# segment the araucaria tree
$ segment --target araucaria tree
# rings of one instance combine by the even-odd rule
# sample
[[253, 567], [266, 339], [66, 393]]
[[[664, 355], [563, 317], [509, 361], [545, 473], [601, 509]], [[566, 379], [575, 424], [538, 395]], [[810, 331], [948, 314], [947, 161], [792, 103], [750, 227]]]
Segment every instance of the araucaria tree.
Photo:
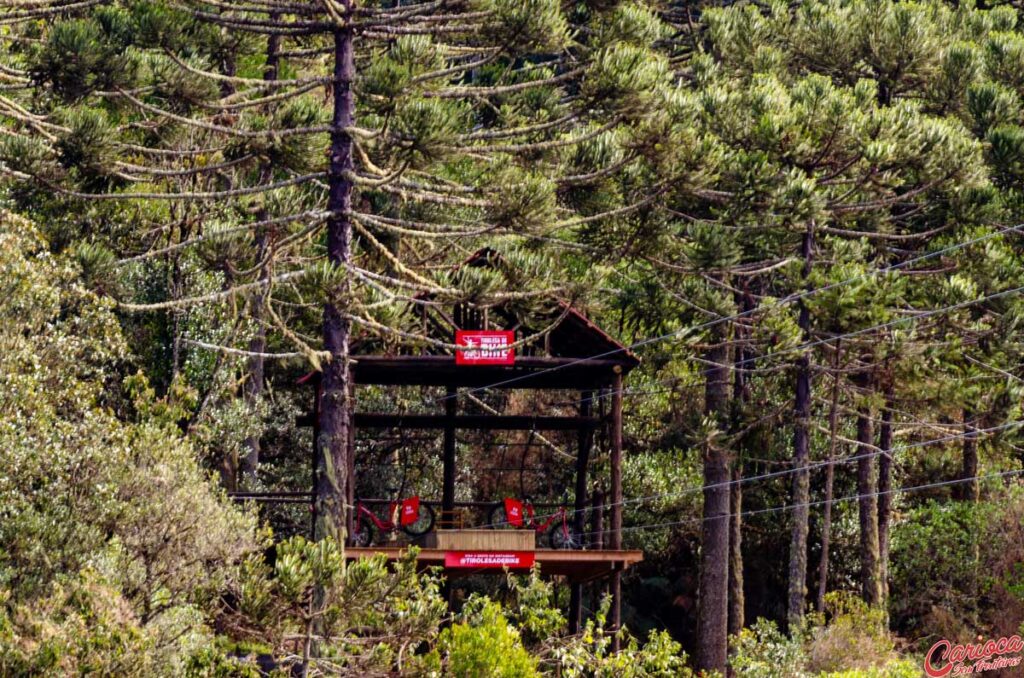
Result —
[[[233, 641], [256, 641], [285, 663], [351, 674], [410, 671], [519, 674], [686, 675], [675, 643], [656, 633], [642, 651], [613, 624], [663, 628], [692, 645], [697, 670], [755, 676], [784, 649], [783, 675], [838, 675], [829, 647], [865, 643], [885, 676], [895, 651], [885, 625], [907, 638], [1014, 633], [1021, 628], [1021, 460], [1024, 257], [1024, 31], [1020, 7], [908, 0], [808, 0], [796, 4], [581, 0], [6, 0], [0, 6], [0, 448], [14, 461], [0, 468], [0, 675], [122, 665], [94, 650], [116, 636], [143, 673], [166, 655], [185, 673], [193, 642], [227, 667], [209, 628]], [[614, 579], [615, 607], [573, 585], [568, 641], [546, 585], [509, 583], [510, 605], [471, 597], [460, 612], [446, 609], [436, 578], [417, 575], [413, 556], [388, 573], [383, 559], [348, 564], [344, 549], [354, 497], [357, 441], [364, 490], [412, 467], [417, 493], [430, 501], [437, 442], [354, 438], [352, 362], [361, 354], [453, 353], [444, 306], [516, 317], [529, 331], [514, 348], [529, 349], [565, 317], [566, 305], [584, 311], [642, 359], [626, 386], [551, 405], [595, 423], [625, 415], [612, 444], [623, 497], [593, 498], [588, 546], [643, 548], [644, 562]], [[584, 507], [586, 476], [570, 490], [547, 463], [528, 468], [536, 438], [502, 441], [501, 464], [446, 464], [488, 495], [512, 469], [545, 505], [565, 489]], [[431, 387], [384, 393], [367, 383], [359, 398], [389, 414], [458, 404]], [[277, 539], [276, 560], [265, 557], [256, 524], [266, 521], [279, 536], [313, 528], [317, 541]], [[305, 457], [312, 372], [317, 372], [315, 470]], [[479, 394], [454, 393], [481, 410], [510, 395], [485, 385]], [[312, 526], [304, 490], [312, 471], [316, 480]], [[506, 448], [522, 444], [519, 470], [504, 464]], [[250, 511], [242, 502], [271, 497], [280, 503]], [[443, 449], [477, 444], [451, 434]], [[575, 512], [572, 527], [587, 532], [587, 516]]]
[[[145, 274], [163, 258], [171, 280], [164, 300], [118, 299], [125, 312], [168, 314], [175, 351], [225, 351], [248, 358], [246, 394], [252, 406], [258, 400], [267, 345], [291, 344], [323, 372], [316, 513], [318, 535], [343, 536], [345, 503], [351, 500], [349, 348], [355, 331], [391, 345], [429, 341], [400, 313], [405, 306], [456, 298], [484, 307], [502, 301], [576, 296], [554, 265], [539, 264], [539, 245], [638, 210], [672, 182], [653, 172], [673, 130], [660, 110], [669, 63], [650, 48], [666, 31], [653, 12], [632, 3], [563, 5], [553, 0], [483, 0], [411, 2], [230, 2], [171, 0], [82, 6], [43, 4], [6, 12], [11, 32], [3, 76], [14, 83], [1, 112], [12, 123], [0, 151], [5, 172], [17, 179], [23, 202], [81, 204], [73, 238], [92, 242], [90, 265], [109, 274], [114, 262]], [[529, 289], [502, 289], [498, 276], [453, 274], [445, 267], [483, 243], [500, 248], [535, 276]], [[186, 336], [179, 320], [197, 308], [225, 302], [236, 309], [220, 320], [236, 328], [205, 341]], [[142, 214], [140, 228], [111, 239], [97, 222], [111, 201], [125, 214]], [[258, 432], [248, 436], [242, 465], [251, 472], [258, 450]], [[238, 481], [238, 461], [224, 465], [231, 485]]]

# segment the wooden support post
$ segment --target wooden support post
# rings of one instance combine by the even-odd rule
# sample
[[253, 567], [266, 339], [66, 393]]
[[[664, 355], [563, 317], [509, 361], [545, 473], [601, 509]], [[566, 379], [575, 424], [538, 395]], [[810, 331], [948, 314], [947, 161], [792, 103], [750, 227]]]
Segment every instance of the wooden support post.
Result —
[[[314, 383], [312, 418], [313, 436], [311, 463], [311, 493], [314, 497], [318, 483], [318, 466], [320, 435], [320, 415], [321, 383], [318, 378]], [[315, 534], [317, 515], [317, 505], [314, 500], [311, 507], [310, 539], [315, 539]]]
[[[347, 505], [345, 513], [346, 519], [346, 542], [351, 543], [355, 525], [355, 508], [356, 484], [355, 467], [356, 445], [356, 427], [353, 421], [349, 429], [347, 456], [346, 491], [346, 501]], [[349, 401], [353, 414], [356, 408], [355, 391], [355, 383], [350, 378], [349, 387]]]
[[[578, 547], [582, 549], [585, 545], [584, 535], [586, 528], [586, 512], [588, 501], [587, 491], [588, 483], [588, 468], [592, 437], [592, 429], [582, 427], [578, 430], [575, 478], [575, 495], [572, 528], [575, 538], [580, 540]], [[570, 593], [569, 630], [574, 634], [578, 632], [582, 624], [582, 583], [572, 582]], [[591, 411], [591, 394], [584, 390], [581, 394], [579, 412], [580, 418], [589, 418]]]
[[568, 626], [570, 634], [578, 634], [582, 625], [582, 584], [574, 581], [570, 581], [570, 596]]
[[[574, 431], [584, 427], [597, 427], [600, 422], [595, 418], [547, 416], [473, 414], [456, 416], [447, 414], [432, 415], [428, 414], [410, 414], [406, 415], [382, 413], [367, 413], [361, 412], [355, 414], [355, 425], [361, 428], [436, 429], [443, 430], [454, 425], [458, 429], [497, 430], [557, 431], [561, 430]], [[301, 425], [306, 422], [304, 418], [296, 421]]]
[[[620, 367], [614, 377], [611, 404], [611, 420], [610, 481], [611, 485], [610, 528], [610, 547], [614, 550], [620, 550], [622, 546], [622, 505], [623, 499], [621, 469], [622, 457], [622, 434], [623, 380]], [[621, 626], [621, 571], [617, 569], [612, 576], [611, 587], [612, 602], [611, 623], [613, 633], [618, 633]], [[612, 643], [613, 651], [618, 652], [621, 646], [617, 634]]]
[[604, 496], [600, 489], [595, 489], [593, 493], [592, 502], [592, 524], [590, 540], [590, 548], [597, 550], [603, 549], [605, 542], [604, 515]]
[[[588, 468], [593, 436], [591, 427], [582, 427], [578, 429], [577, 442], [577, 453], [575, 473], [575, 494], [573, 524], [574, 532], [582, 537], [586, 528], [586, 512], [588, 501]], [[581, 395], [579, 414], [581, 418], [590, 419], [592, 404], [590, 392], [584, 391]]]
[[[605, 496], [599, 487], [593, 491], [592, 502], [590, 549], [601, 550], [605, 548], [606, 540], [606, 535], [604, 517], [605, 505]], [[592, 585], [592, 605], [594, 609], [598, 608], [607, 590], [606, 584], [600, 582]]]
[[443, 475], [441, 515], [442, 527], [447, 527], [446, 521], [450, 521], [454, 513], [455, 505], [456, 457], [456, 436], [455, 419], [457, 411], [457, 402], [458, 390], [453, 387], [446, 388], [445, 410], [446, 424], [444, 429], [443, 452]]

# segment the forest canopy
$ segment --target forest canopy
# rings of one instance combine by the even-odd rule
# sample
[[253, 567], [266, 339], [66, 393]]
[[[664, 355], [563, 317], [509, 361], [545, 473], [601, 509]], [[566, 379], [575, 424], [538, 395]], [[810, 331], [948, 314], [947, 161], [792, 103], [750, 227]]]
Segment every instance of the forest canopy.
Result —
[[[0, 7], [0, 675], [913, 676], [943, 660], [933, 649], [1024, 635], [1023, 411], [1024, 18], [1015, 4], [848, 0], [779, 3], [648, 0], [6, 0]], [[407, 507], [460, 527], [507, 527], [512, 497], [539, 531], [537, 568], [457, 578], [418, 559], [429, 541], [395, 516]], [[398, 380], [359, 384], [360, 360], [422, 358], [418, 365], [457, 365], [458, 330], [507, 330], [514, 367], [460, 389], [408, 371]], [[589, 582], [544, 570], [542, 551], [554, 546], [564, 557], [641, 552], [629, 568]], [[483, 427], [503, 416], [592, 426], [588, 430]], [[400, 423], [368, 436], [365, 413], [387, 422], [449, 418], [445, 433]], [[558, 376], [600, 374], [617, 365], [608, 384], [558, 388]], [[528, 365], [539, 365], [547, 390], [508, 388]], [[974, 659], [1020, 661], [1010, 650]], [[454, 433], [456, 416], [482, 427]]]

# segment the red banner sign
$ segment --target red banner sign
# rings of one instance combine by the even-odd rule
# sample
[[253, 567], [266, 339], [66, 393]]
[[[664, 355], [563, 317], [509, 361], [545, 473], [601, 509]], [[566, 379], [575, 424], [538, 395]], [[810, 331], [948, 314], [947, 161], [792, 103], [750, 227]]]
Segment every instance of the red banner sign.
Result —
[[515, 342], [513, 331], [461, 330], [456, 330], [456, 345], [468, 347], [456, 352], [456, 365], [514, 365], [515, 355], [514, 349], [507, 348]]
[[502, 552], [484, 551], [478, 552], [456, 551], [445, 552], [445, 567], [452, 568], [494, 568], [525, 569], [532, 567], [535, 561], [535, 553], [531, 551], [514, 551]]
[[417, 495], [401, 501], [400, 525], [404, 527], [415, 523], [419, 517], [419, 507], [420, 501]]
[[524, 523], [523, 514], [523, 502], [512, 498], [505, 498], [504, 501], [506, 520], [508, 524], [517, 527], [522, 527]]

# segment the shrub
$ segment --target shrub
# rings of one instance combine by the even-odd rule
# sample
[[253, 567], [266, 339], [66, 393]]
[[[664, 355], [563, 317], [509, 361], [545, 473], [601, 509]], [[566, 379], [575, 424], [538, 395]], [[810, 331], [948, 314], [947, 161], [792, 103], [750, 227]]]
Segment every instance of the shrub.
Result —
[[771, 621], [760, 618], [753, 625], [742, 630], [740, 634], [732, 638], [732, 655], [731, 664], [736, 676], [755, 678], [804, 678], [809, 675], [806, 670], [807, 658], [799, 638], [790, 638], [785, 634]]
[[826, 624], [819, 624], [810, 628], [806, 645], [809, 669], [813, 672], [826, 672], [844, 669], [870, 669], [887, 664], [893, 657], [894, 644], [888, 632], [885, 612], [880, 608], [871, 608], [859, 598], [848, 592], [837, 591], [826, 595], [826, 612], [830, 621]]
[[527, 652], [517, 629], [511, 625], [499, 604], [482, 597], [470, 598], [460, 617], [464, 620], [444, 630], [441, 635], [440, 647], [445, 658], [448, 673], [457, 678], [530, 678], [538, 675], [536, 659]]
[[921, 664], [911, 660], [896, 660], [879, 667], [853, 669], [819, 674], [818, 678], [918, 678], [921, 674]]

